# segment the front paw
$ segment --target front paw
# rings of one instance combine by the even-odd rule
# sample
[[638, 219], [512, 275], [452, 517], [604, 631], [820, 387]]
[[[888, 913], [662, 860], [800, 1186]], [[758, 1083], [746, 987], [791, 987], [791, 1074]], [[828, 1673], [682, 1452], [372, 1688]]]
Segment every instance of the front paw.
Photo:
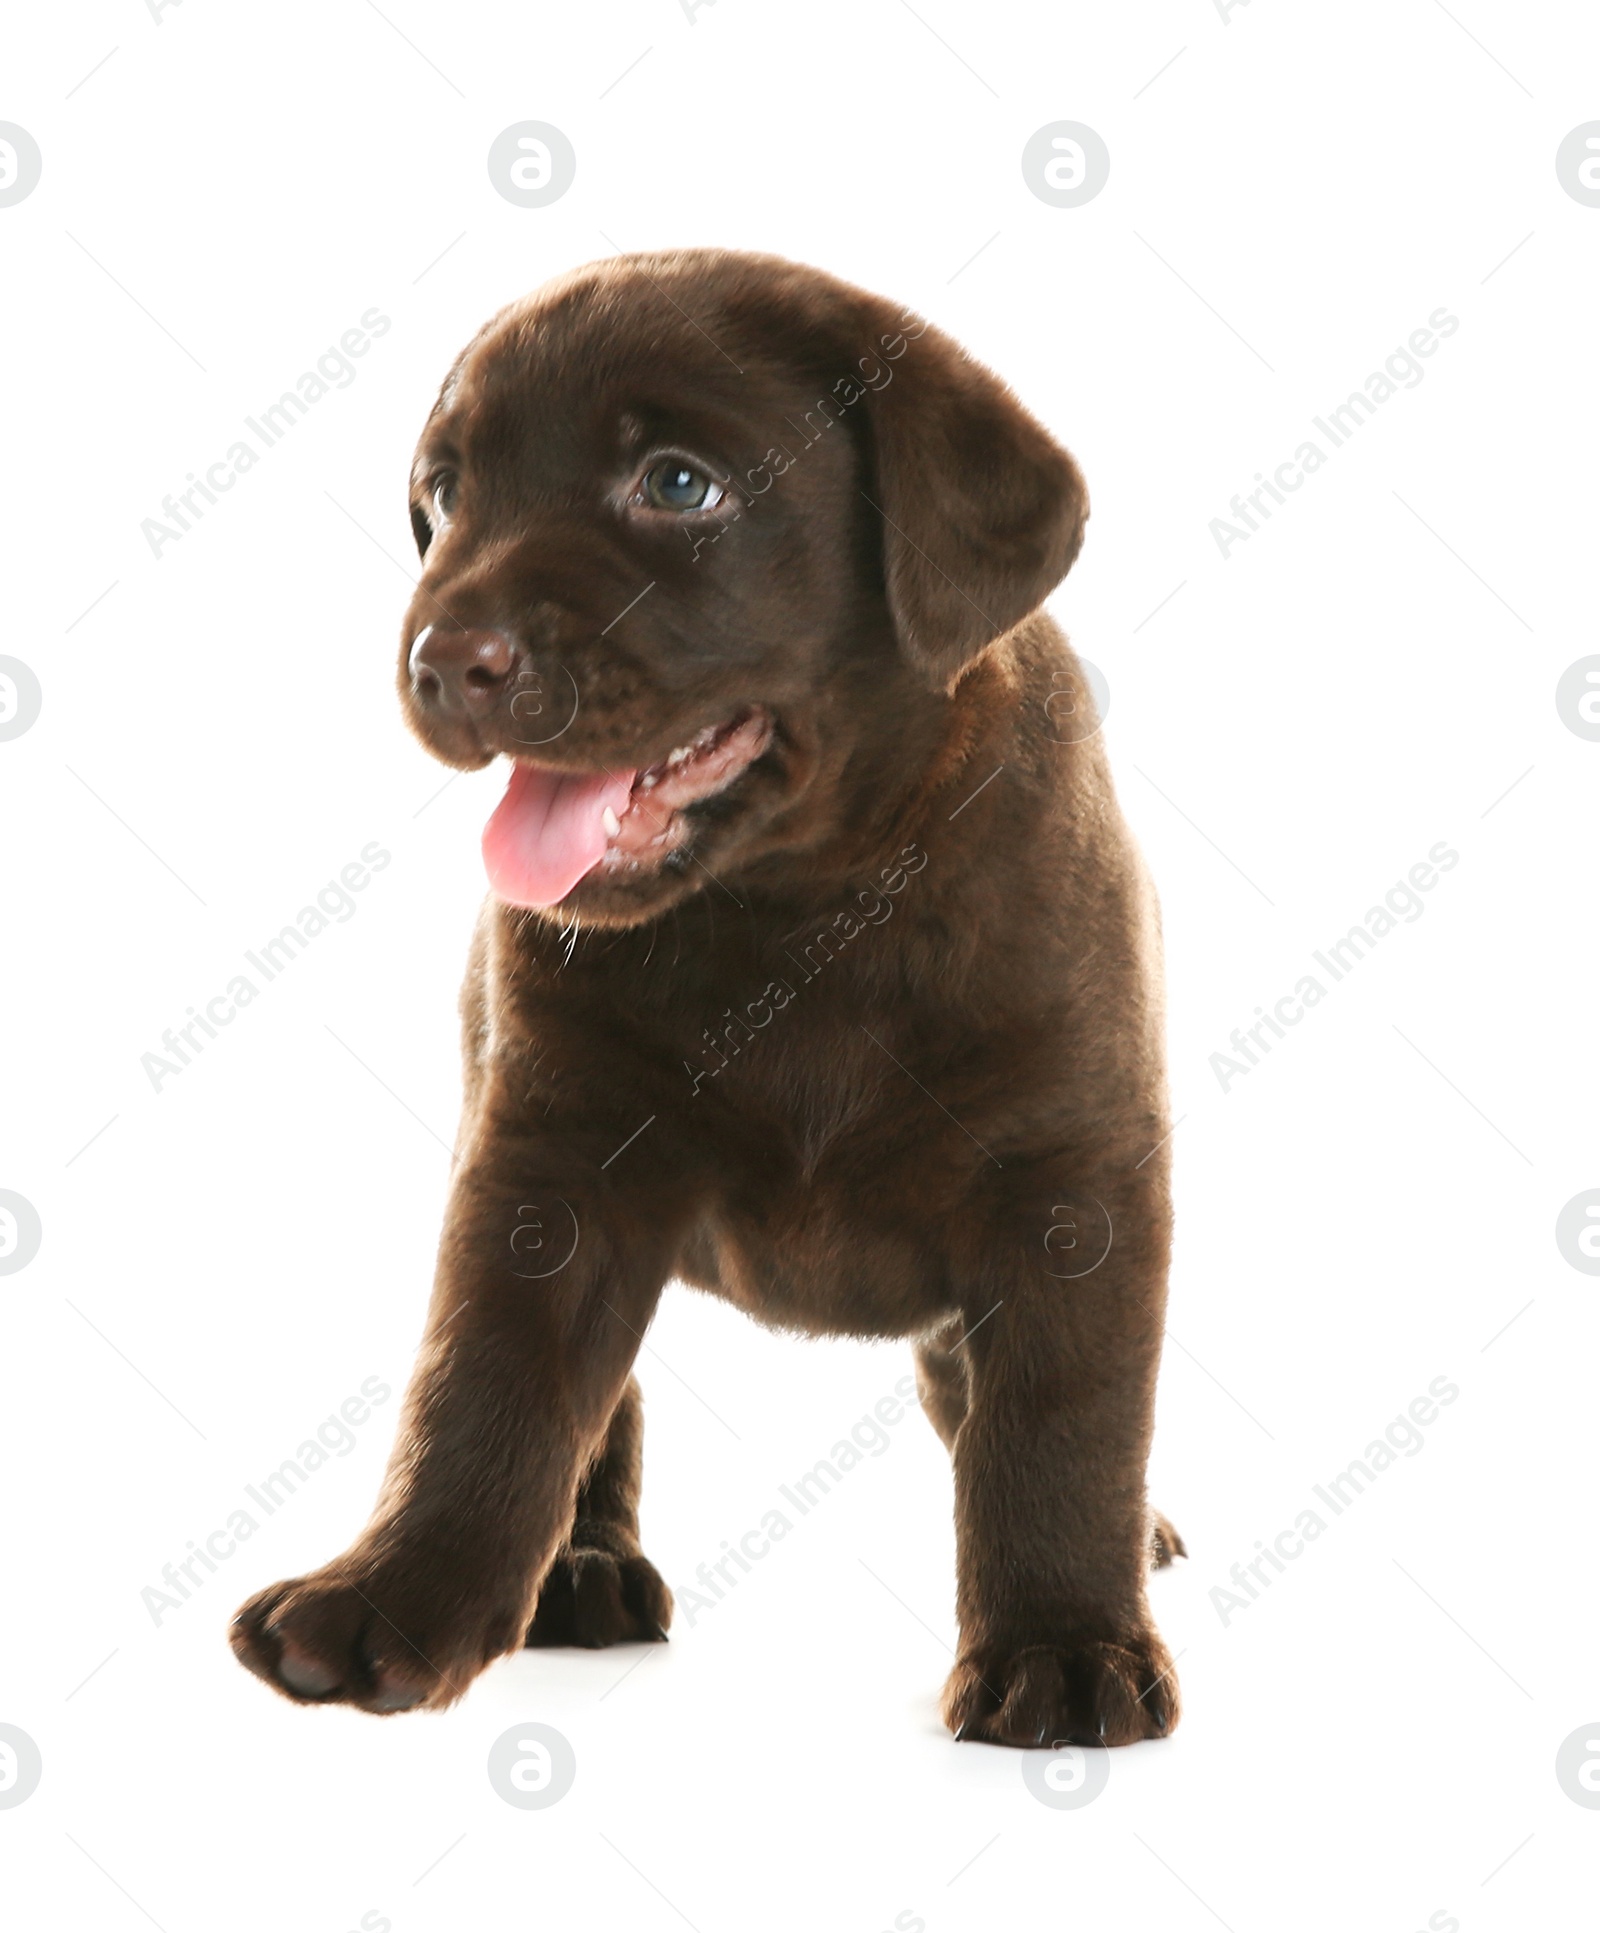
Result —
[[524, 1643], [530, 1647], [576, 1646], [599, 1648], [626, 1642], [665, 1642], [672, 1611], [672, 1594], [652, 1564], [640, 1554], [619, 1555], [598, 1548], [568, 1548], [559, 1553], [542, 1585], [535, 1614]]
[[514, 1593], [469, 1590], [445, 1557], [420, 1554], [408, 1563], [348, 1556], [307, 1577], [278, 1584], [248, 1600], [235, 1617], [229, 1640], [241, 1663], [286, 1696], [301, 1703], [346, 1703], [377, 1714], [449, 1706], [490, 1661], [519, 1645], [526, 1620], [525, 1604], [510, 1601]]
[[1176, 1725], [1180, 1710], [1177, 1684], [1166, 1649], [1154, 1631], [1010, 1648], [997, 1647], [964, 1652], [946, 1683], [943, 1704], [944, 1720], [958, 1739], [1025, 1747], [1051, 1747], [1066, 1743], [1113, 1746], [1166, 1736]]

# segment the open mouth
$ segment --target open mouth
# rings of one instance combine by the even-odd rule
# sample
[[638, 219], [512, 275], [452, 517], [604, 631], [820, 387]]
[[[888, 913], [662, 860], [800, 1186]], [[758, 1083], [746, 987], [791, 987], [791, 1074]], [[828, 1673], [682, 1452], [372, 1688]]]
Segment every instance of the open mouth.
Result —
[[767, 748], [774, 730], [771, 715], [755, 706], [703, 731], [653, 765], [643, 769], [577, 772], [517, 762], [505, 794], [484, 831], [483, 854], [491, 885], [499, 898], [517, 907], [542, 908], [556, 905], [588, 874], [598, 868], [620, 874], [657, 865], [686, 838], [685, 810], [727, 789]]

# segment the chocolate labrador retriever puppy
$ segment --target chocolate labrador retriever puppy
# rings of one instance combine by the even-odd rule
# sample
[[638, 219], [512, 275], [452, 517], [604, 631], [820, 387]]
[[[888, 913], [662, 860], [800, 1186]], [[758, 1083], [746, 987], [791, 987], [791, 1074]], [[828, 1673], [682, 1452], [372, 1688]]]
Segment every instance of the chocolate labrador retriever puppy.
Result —
[[417, 448], [410, 512], [425, 567], [403, 629], [399, 687], [411, 728], [449, 766], [513, 762], [483, 845], [491, 884], [463, 991], [465, 1105], [428, 1329], [381, 1499], [356, 1544], [321, 1571], [265, 1590], [239, 1612], [232, 1640], [242, 1662], [292, 1698], [385, 1712], [449, 1704], [493, 1658], [526, 1643], [601, 1644], [664, 1637], [672, 1600], [637, 1540], [642, 1415], [631, 1365], [665, 1283], [678, 1276], [785, 1330], [914, 1340], [922, 1402], [954, 1458], [960, 1646], [942, 1706], [956, 1737], [1030, 1746], [1073, 1738], [1116, 1745], [1169, 1732], [1179, 1709], [1171, 1663], [1146, 1607], [1146, 1571], [1182, 1547], [1144, 1495], [1169, 1246], [1168, 1122], [1156, 905], [1113, 792], [1077, 660], [1040, 605], [1079, 553], [1088, 501], [1075, 463], [996, 378], [935, 329], [863, 290], [773, 257], [700, 250], [616, 258], [566, 275], [492, 320], [451, 369]]

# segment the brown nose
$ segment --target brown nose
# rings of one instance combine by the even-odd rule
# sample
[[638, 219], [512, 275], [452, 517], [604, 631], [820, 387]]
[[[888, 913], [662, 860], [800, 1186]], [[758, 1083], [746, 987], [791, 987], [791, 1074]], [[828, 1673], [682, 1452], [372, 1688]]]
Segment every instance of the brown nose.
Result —
[[483, 712], [497, 701], [517, 663], [517, 651], [510, 637], [493, 629], [465, 629], [437, 624], [426, 627], [413, 642], [408, 660], [413, 689], [420, 699], [448, 713]]

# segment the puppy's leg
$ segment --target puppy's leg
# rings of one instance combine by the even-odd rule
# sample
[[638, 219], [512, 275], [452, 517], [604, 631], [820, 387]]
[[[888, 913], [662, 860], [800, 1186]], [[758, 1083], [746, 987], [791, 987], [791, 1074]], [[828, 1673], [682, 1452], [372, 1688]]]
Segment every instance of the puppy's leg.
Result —
[[1152, 1559], [1154, 1568], [1161, 1569], [1170, 1567], [1176, 1557], [1188, 1557], [1186, 1545], [1175, 1526], [1161, 1512], [1152, 1512]]
[[[1152, 1622], [1144, 1593], [1155, 1534], [1144, 1487], [1164, 1301], [1167, 1219], [1162, 1190], [1100, 1182], [1087, 1192], [1111, 1207], [1111, 1251], [1091, 1272], [1061, 1280], [1039, 1266], [991, 1276], [965, 1313], [969, 1407], [954, 1442], [961, 1652], [945, 1688], [944, 1716], [957, 1737], [1026, 1746], [1069, 1741], [1114, 1745], [1167, 1734], [1178, 1720], [1179, 1698], [1170, 1658]], [[1016, 1246], [1038, 1248], [1036, 1235]]]
[[274, 1586], [243, 1606], [231, 1637], [241, 1661], [288, 1696], [307, 1702], [347, 1702], [377, 1713], [449, 1704], [491, 1659], [524, 1643], [544, 1574], [573, 1525], [580, 1480], [600, 1451], [668, 1268], [668, 1210], [600, 1187], [585, 1194], [571, 1181], [549, 1192], [572, 1207], [576, 1246], [560, 1270], [538, 1280], [516, 1273], [509, 1238], [531, 1193], [529, 1176], [556, 1169], [525, 1137], [511, 1131], [478, 1136], [483, 1154], [458, 1174], [447, 1216], [430, 1319], [382, 1494], [371, 1522], [348, 1552], [311, 1575]]
[[966, 1357], [959, 1347], [967, 1322], [957, 1315], [931, 1334], [920, 1339], [914, 1347], [918, 1401], [948, 1450], [953, 1452], [958, 1431], [968, 1412], [969, 1398]]
[[[968, 1412], [969, 1396], [965, 1356], [960, 1343], [967, 1323], [958, 1315], [914, 1346], [919, 1402], [948, 1450], [954, 1451], [956, 1435]], [[1172, 1522], [1157, 1510], [1151, 1513], [1150, 1557], [1153, 1569], [1169, 1568], [1175, 1558], [1188, 1556], [1184, 1541]]]
[[608, 1427], [603, 1446], [584, 1477], [578, 1493], [575, 1523], [543, 1582], [526, 1644], [532, 1647], [575, 1645], [596, 1648], [629, 1641], [665, 1641], [672, 1605], [671, 1591], [640, 1549], [637, 1514], [641, 1483], [643, 1416], [638, 1380], [630, 1376]]

